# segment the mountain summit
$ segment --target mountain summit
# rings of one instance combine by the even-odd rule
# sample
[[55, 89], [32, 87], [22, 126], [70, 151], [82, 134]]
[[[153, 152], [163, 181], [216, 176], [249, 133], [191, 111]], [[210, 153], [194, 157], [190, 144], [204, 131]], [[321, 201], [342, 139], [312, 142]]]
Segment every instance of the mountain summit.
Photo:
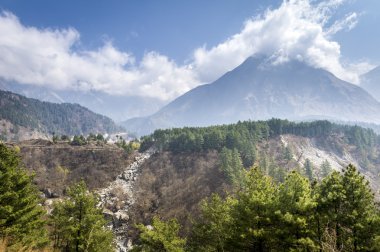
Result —
[[240, 120], [262, 120], [274, 117], [295, 120], [318, 119], [329, 119], [345, 121], [355, 121], [380, 123], [380, 103], [360, 87], [341, 80], [326, 70], [314, 68], [302, 62], [292, 61], [280, 64], [274, 64], [262, 57], [250, 57], [235, 69], [227, 73], [213, 83], [199, 86], [176, 99], [151, 116], [144, 118], [137, 118], [129, 120], [124, 123], [128, 130], [140, 134], [146, 134], [158, 128], [164, 128], [188, 126], [203, 126], [236, 122]]

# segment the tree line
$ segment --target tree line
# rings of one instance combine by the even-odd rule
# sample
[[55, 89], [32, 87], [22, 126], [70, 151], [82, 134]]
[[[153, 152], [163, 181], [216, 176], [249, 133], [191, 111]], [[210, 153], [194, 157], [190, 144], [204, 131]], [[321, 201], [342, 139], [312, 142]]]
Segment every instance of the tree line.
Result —
[[337, 152], [343, 152], [342, 145], [346, 144], [355, 146], [361, 158], [361, 166], [367, 167], [369, 163], [376, 161], [377, 157], [372, 150], [380, 145], [380, 137], [371, 129], [367, 129], [357, 126], [352, 126], [335, 124], [328, 121], [298, 122], [299, 123], [278, 119], [273, 119], [266, 121], [251, 121], [239, 122], [235, 124], [205, 127], [191, 127], [157, 130], [152, 134], [141, 139], [140, 151], [144, 151], [154, 144], [160, 151], [170, 151], [175, 153], [186, 152], [199, 152], [211, 150], [221, 151], [224, 147], [231, 150], [236, 149], [239, 153], [246, 168], [253, 164], [256, 143], [258, 143], [283, 134], [291, 134], [297, 136], [316, 138], [321, 145], [331, 148], [335, 148]]

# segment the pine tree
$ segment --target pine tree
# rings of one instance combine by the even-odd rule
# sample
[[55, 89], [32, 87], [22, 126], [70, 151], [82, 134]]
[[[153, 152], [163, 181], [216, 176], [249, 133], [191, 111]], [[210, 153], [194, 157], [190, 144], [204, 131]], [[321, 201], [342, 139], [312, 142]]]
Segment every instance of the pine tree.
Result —
[[374, 241], [374, 237], [379, 234], [379, 212], [375, 205], [374, 195], [369, 187], [369, 183], [357, 170], [351, 163], [344, 171], [341, 182], [342, 182], [342, 186], [345, 193], [345, 199], [342, 210], [343, 214], [342, 219], [344, 226], [350, 230], [348, 242], [352, 244], [353, 251], [369, 251]]
[[54, 247], [71, 251], [112, 251], [114, 248], [112, 232], [106, 228], [106, 222], [102, 214], [101, 209], [97, 208], [98, 202], [98, 198], [92, 193], [88, 192], [87, 188], [83, 181], [69, 188], [67, 192], [68, 198], [61, 202], [56, 203], [51, 217], [51, 224], [53, 228]]
[[270, 178], [262, 174], [262, 172], [257, 168], [251, 168], [246, 175], [246, 184], [243, 190], [237, 194], [237, 201], [238, 201], [232, 211], [232, 216], [234, 219], [234, 234], [233, 238], [235, 250], [252, 251], [266, 251], [271, 245], [273, 233], [272, 218], [274, 210], [274, 206], [277, 190], [275, 185]]
[[322, 178], [326, 177], [331, 173], [332, 169], [332, 168], [329, 162], [327, 161], [329, 160], [325, 160], [321, 165], [321, 176]]
[[237, 201], [232, 197], [227, 197], [224, 201], [219, 195], [215, 194], [207, 200], [203, 200], [201, 204], [201, 213], [198, 221], [193, 225], [191, 237], [189, 243], [190, 251], [226, 251], [228, 243], [231, 239], [233, 230], [234, 220], [231, 215], [231, 211]]
[[237, 149], [233, 149], [232, 154], [232, 160], [231, 164], [232, 170], [232, 183], [239, 188], [243, 186], [244, 182], [244, 167], [239, 153]]
[[292, 161], [293, 155], [293, 154], [290, 147], [288, 146], [287, 145], [284, 149], [284, 151], [283, 155], [285, 160], [289, 162], [291, 159]]
[[317, 204], [318, 202], [317, 211], [317, 235], [319, 244], [321, 248], [325, 242], [324, 235], [325, 233], [333, 235], [335, 244], [333, 244], [333, 248], [338, 251], [342, 250], [343, 244], [343, 232], [345, 232], [342, 225], [343, 223], [343, 204], [346, 196], [342, 184], [341, 179], [341, 175], [336, 171], [335, 171], [321, 181], [317, 188]]
[[225, 147], [221, 149], [220, 156], [219, 155], [220, 168], [230, 181], [231, 182], [232, 182], [232, 178], [230, 177], [232, 172], [231, 164], [232, 162], [232, 152], [227, 148]]
[[288, 174], [284, 182], [280, 185], [277, 203], [278, 204], [276, 214], [277, 218], [276, 237], [278, 241], [279, 248], [284, 249], [287, 251], [309, 251], [316, 247], [313, 240], [313, 235], [312, 228], [310, 224], [312, 222], [314, 210], [316, 206], [316, 203], [312, 196], [312, 192], [309, 181], [297, 172], [293, 171]]
[[7, 240], [10, 249], [19, 250], [42, 247], [46, 245], [48, 241], [44, 224], [43, 218], [45, 211], [38, 205], [40, 200], [37, 189], [32, 184], [32, 177], [28, 175], [21, 165], [20, 159], [15, 151], [7, 147], [3, 144], [0, 144], [0, 232], [0, 236], [3, 241]]
[[[359, 173], [353, 165], [350, 165], [344, 170], [342, 175], [337, 172], [332, 172], [329, 176], [324, 179], [319, 187], [318, 205], [320, 216], [321, 230], [331, 234], [335, 237], [335, 249], [342, 249], [354, 251], [370, 251], [375, 244], [376, 238], [380, 233], [379, 227], [380, 223], [379, 216], [379, 211], [375, 204], [374, 196], [370, 189], [368, 181]], [[320, 239], [323, 247], [324, 239]]]
[[142, 251], [143, 252], [183, 252], [186, 243], [186, 239], [181, 239], [178, 235], [180, 228], [180, 226], [177, 221], [178, 220], [172, 219], [167, 222], [161, 221], [158, 217], [154, 216], [152, 223], [152, 226], [145, 226], [142, 224], [137, 225], [137, 228], [141, 231], [139, 238], [139, 244], [135, 246], [132, 250], [132, 252]]
[[263, 173], [263, 174], [268, 175], [272, 173], [273, 171], [270, 170], [270, 161], [266, 153], [265, 152], [261, 152], [259, 158], [259, 167]]
[[255, 143], [250, 142], [245, 145], [244, 146], [242, 151], [244, 152], [242, 153], [243, 159], [243, 165], [246, 167], [251, 167], [255, 162], [257, 158], [257, 153], [256, 148], [254, 144]]
[[311, 161], [307, 158], [305, 161], [304, 165], [304, 169], [306, 176], [309, 180], [310, 181], [312, 181], [314, 179], [313, 172], [313, 167]]
[[239, 188], [240, 187], [244, 184], [243, 177], [244, 168], [241, 160], [240, 155], [237, 149], [230, 150], [224, 147], [221, 152], [220, 155], [220, 165], [221, 169], [224, 173], [228, 179], [231, 184]]

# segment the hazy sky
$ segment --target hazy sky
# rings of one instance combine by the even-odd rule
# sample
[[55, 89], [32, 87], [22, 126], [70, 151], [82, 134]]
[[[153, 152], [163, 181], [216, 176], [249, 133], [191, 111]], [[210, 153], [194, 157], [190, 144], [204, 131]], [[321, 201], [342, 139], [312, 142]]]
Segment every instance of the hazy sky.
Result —
[[380, 0], [332, 0], [320, 1], [306, 0], [270, 1], [248, 0], [148, 1], [105, 1], [0, 0], [1, 15], [0, 20], [0, 78], [23, 83], [64, 89], [93, 89], [115, 94], [149, 96], [169, 100], [200, 84], [210, 82], [237, 66], [248, 56], [259, 53], [271, 56], [279, 63], [292, 59], [299, 59], [313, 66], [325, 68], [341, 78], [356, 83], [359, 74], [380, 63]]

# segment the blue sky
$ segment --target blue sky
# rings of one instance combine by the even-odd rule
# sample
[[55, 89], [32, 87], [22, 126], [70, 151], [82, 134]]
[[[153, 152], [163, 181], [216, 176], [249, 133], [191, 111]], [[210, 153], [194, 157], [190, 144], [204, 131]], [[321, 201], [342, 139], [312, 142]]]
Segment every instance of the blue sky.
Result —
[[[210, 82], [225, 72], [235, 67], [250, 54], [261, 53], [280, 55], [280, 61], [290, 58], [299, 58], [317, 67], [326, 68], [343, 79], [353, 82], [358, 82], [357, 75], [380, 63], [380, 28], [380, 0], [328, 0], [324, 1], [302, 0], [292, 0], [287, 4], [277, 0], [269, 1], [248, 0], [144, 1], [98, 1], [0, 0], [0, 7], [2, 11], [3, 35], [14, 33], [15, 43], [7, 41], [0, 43], [0, 47], [7, 56], [3, 60], [3, 64], [19, 71], [0, 66], [0, 77], [22, 83], [34, 85], [42, 85], [63, 89], [75, 88], [80, 89], [92, 89], [129, 96], [133, 93], [143, 96], [156, 96], [162, 99], [171, 99], [202, 83]], [[283, 27], [284, 34], [274, 28], [284, 23], [289, 25]], [[268, 37], [268, 41], [261, 41], [258, 37]], [[31, 52], [26, 52], [25, 48], [32, 48]], [[29, 45], [28, 36], [33, 38]], [[98, 74], [103, 68], [105, 74]], [[44, 41], [49, 41], [44, 48]], [[48, 67], [53, 70], [47, 73]], [[236, 47], [241, 44], [243, 49]], [[276, 44], [279, 39], [282, 44]], [[116, 76], [111, 78], [105, 76]]]
[[91, 49], [101, 46], [105, 39], [111, 39], [114, 45], [123, 50], [132, 51], [136, 56], [141, 57], [145, 51], [154, 50], [180, 61], [186, 60], [193, 49], [204, 44], [215, 45], [240, 30], [245, 20], [260, 12], [269, 6], [277, 6], [281, 1], [232, 0], [186, 1], [165, 0], [161, 1], [125, 1], [121, 0], [79, 1], [61, 1], [39, 0], [34, 1], [12, 0], [2, 0], [0, 3], [1, 9], [10, 11], [20, 18], [21, 22], [27, 25], [43, 28], [62, 28], [73, 27], [79, 31], [81, 35], [82, 46]]

